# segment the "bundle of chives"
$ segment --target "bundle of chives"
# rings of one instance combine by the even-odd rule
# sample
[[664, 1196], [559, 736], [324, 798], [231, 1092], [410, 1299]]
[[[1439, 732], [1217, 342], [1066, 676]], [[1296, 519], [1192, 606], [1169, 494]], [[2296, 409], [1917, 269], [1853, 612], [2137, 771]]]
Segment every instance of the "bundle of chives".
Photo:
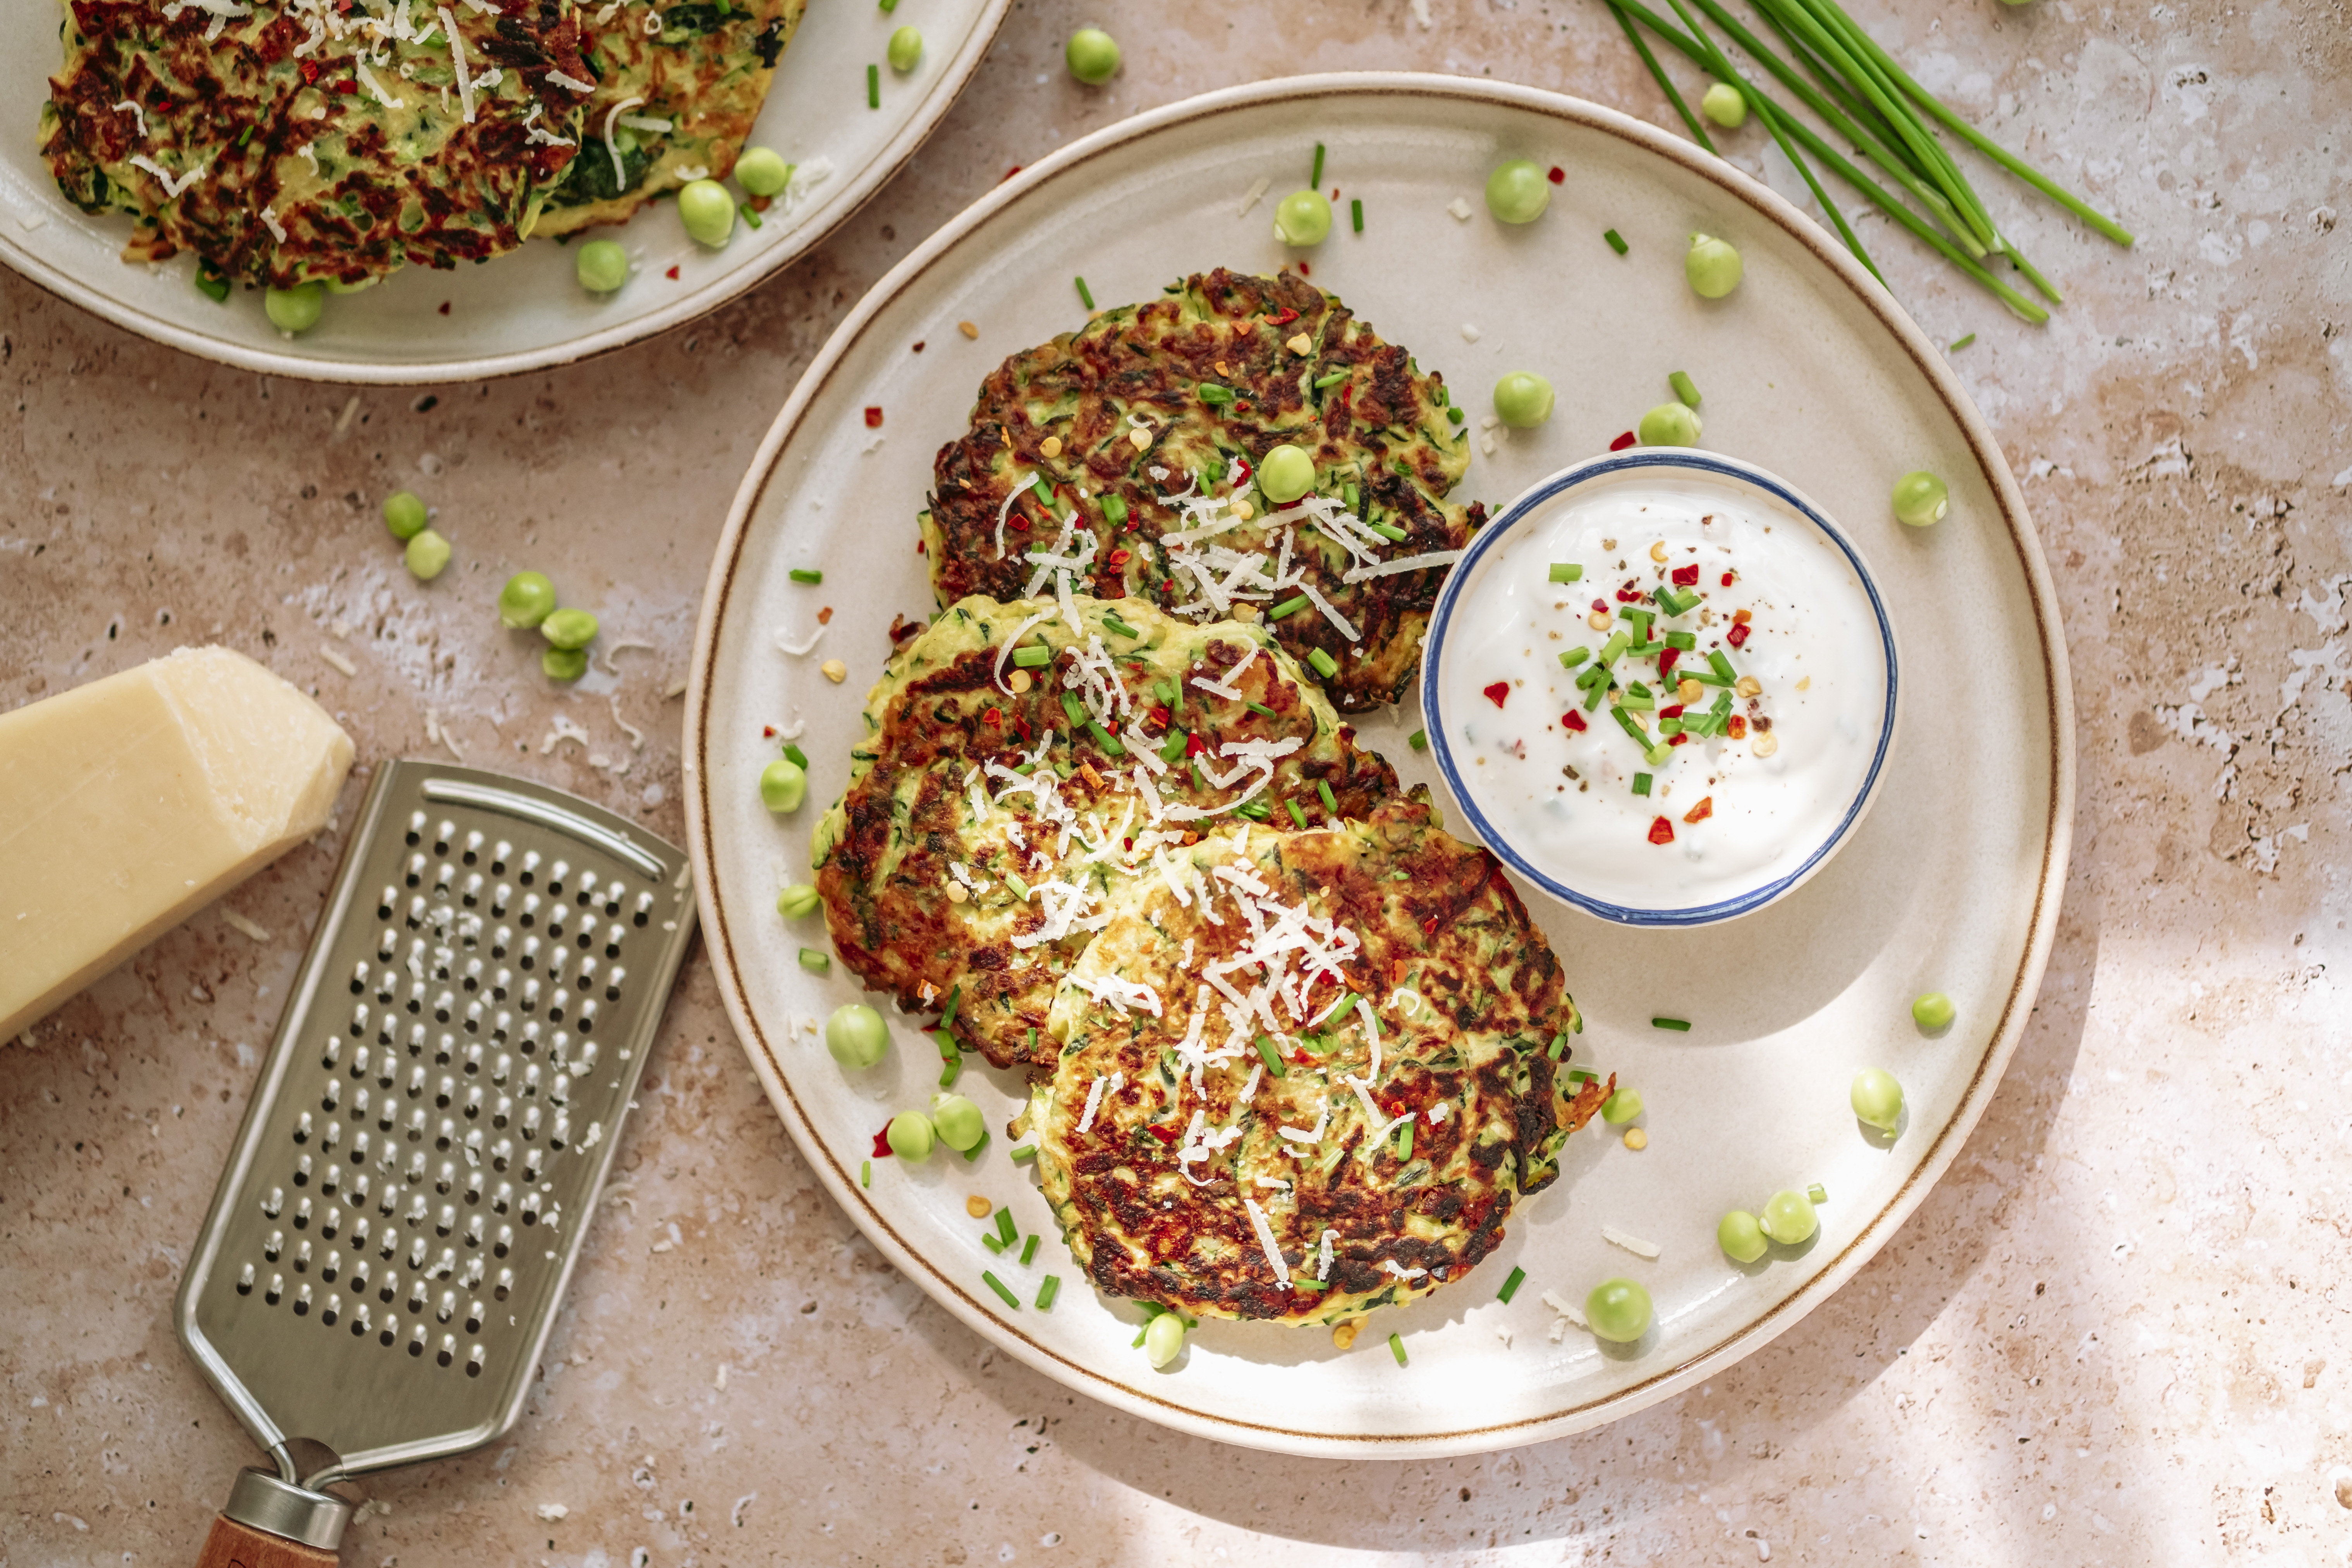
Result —
[[2001, 231], [1922, 112], [2107, 237], [2125, 247], [2135, 243], [2131, 233], [1994, 142], [1923, 88], [1833, 0], [1749, 0], [1786, 51], [1786, 58], [1727, 13], [1723, 0], [1687, 0], [1896, 188], [1899, 196], [1882, 186], [1752, 82], [1743, 79], [1685, 0], [1667, 0], [1680, 28], [1635, 0], [1604, 0], [1699, 144], [1714, 152], [1713, 144], [1637, 31], [1636, 23], [1742, 95], [1794, 166], [1850, 250], [1876, 277], [1877, 269], [1806, 160], [1807, 153], [2029, 322], [2045, 322], [2048, 311], [1989, 270], [1984, 262], [1999, 256], [2052, 305], [2063, 299]]

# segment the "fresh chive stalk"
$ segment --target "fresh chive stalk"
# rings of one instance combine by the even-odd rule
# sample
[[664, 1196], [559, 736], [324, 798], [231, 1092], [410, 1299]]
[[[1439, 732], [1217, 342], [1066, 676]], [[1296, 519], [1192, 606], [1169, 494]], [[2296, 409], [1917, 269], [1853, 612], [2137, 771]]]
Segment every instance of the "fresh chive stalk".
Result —
[[1652, 774], [1645, 773], [1636, 773], [1633, 778], [1631, 788], [1633, 794], [1638, 796], [1647, 796], [1651, 794], [1654, 779]]
[[1701, 396], [1694, 383], [1687, 374], [1680, 370], [1670, 372], [1668, 379], [1670, 386], [1679, 401], [1688, 407], [1696, 408], [1700, 405]]
[[1515, 1266], [1498, 1293], [1497, 1300], [1506, 1304], [1509, 1303], [1517, 1290], [1527, 1278], [1525, 1268]]
[[1428, 743], [1425, 729], [1417, 729], [1408, 739], [1409, 749], [1416, 752], [1426, 751]]
[[1548, 580], [1555, 584], [1563, 584], [1580, 581], [1583, 574], [1583, 568], [1580, 563], [1554, 563], [1549, 565]]
[[1372, 522], [1366, 525], [1371, 531], [1392, 542], [1403, 542], [1410, 537], [1405, 530], [1388, 523]]
[[803, 751], [794, 742], [787, 742], [782, 748], [782, 755], [796, 765], [805, 770], [809, 765], [808, 758]]
[[1307, 830], [1309, 825], [1304, 813], [1295, 799], [1286, 798], [1284, 804], [1297, 828], [1301, 831]]
[[831, 967], [831, 958], [823, 952], [802, 946], [798, 951], [798, 963], [804, 970], [816, 973], [828, 973]]
[[1058, 1276], [1048, 1275], [1044, 1279], [1035, 1300], [1035, 1307], [1041, 1310], [1050, 1310], [1057, 1295], [1061, 1281]]
[[1021, 1304], [1017, 1297], [996, 1278], [992, 1272], [983, 1270], [982, 1279], [1006, 1306], [1013, 1310], [1019, 1310]]
[[1085, 308], [1090, 311], [1096, 308], [1095, 300], [1086, 281], [1082, 276], [1074, 277], [1075, 286]]
[[1562, 668], [1571, 669], [1577, 668], [1591, 657], [1591, 648], [1588, 646], [1580, 646], [1574, 648], [1563, 651], [1558, 657]]
[[1363, 210], [1361, 198], [1350, 198], [1350, 209], [1352, 232], [1360, 234], [1364, 231]]
[[1808, 1185], [1808, 1200], [1816, 1205], [1825, 1204], [1829, 1198], [1824, 1185], [1819, 1183], [1814, 1183]]
[[1408, 1364], [1407, 1353], [1398, 1332], [1391, 1332], [1388, 1337], [1388, 1343], [1397, 1365], [1402, 1367]]
[[1310, 187], [1320, 189], [1326, 151], [1324, 143], [1315, 143], [1309, 184]]
[[877, 65], [869, 64], [866, 68], [866, 94], [870, 110], [879, 110], [879, 68]]
[[1327, 780], [1319, 779], [1316, 780], [1316, 787], [1318, 797], [1326, 812], [1333, 818], [1337, 818], [1339, 815], [1335, 797]]
[[1049, 646], [1033, 644], [1016, 648], [1013, 652], [1011, 662], [1017, 668], [1034, 668], [1046, 667], [1052, 662], [1053, 651]]
[[795, 568], [790, 570], [788, 574], [790, 580], [795, 583], [809, 584], [822, 584], [824, 577], [822, 570]]
[[1651, 1021], [1654, 1028], [1680, 1032], [1689, 1032], [1692, 1025], [1686, 1020], [1669, 1017], [1654, 1017]]
[[1622, 257], [1627, 254], [1630, 247], [1627, 243], [1614, 228], [1604, 231], [1603, 237], [1615, 253]]

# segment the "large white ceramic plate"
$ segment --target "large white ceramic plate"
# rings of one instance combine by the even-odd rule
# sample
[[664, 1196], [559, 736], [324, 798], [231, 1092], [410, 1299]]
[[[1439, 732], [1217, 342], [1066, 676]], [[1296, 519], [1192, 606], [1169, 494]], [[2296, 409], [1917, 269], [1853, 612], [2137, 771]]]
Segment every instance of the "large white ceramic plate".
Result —
[[[1010, 0], [916, 0], [887, 15], [873, 5], [814, 0], [780, 66], [751, 139], [803, 165], [823, 158], [833, 171], [786, 215], [772, 212], [759, 231], [740, 224], [729, 246], [712, 252], [687, 239], [671, 202], [657, 203], [622, 228], [593, 230], [593, 237], [616, 237], [635, 257], [636, 271], [624, 290], [600, 298], [577, 287], [572, 250], [543, 239], [485, 264], [446, 272], [409, 267], [364, 294], [331, 299], [320, 326], [290, 339], [268, 326], [258, 292], [240, 289], [218, 304], [194, 289], [192, 255], [152, 266], [121, 261], [130, 219], [84, 215], [61, 196], [37, 149], [37, 110], [62, 60], [55, 0], [16, 0], [0, 12], [0, 100], [18, 120], [0, 132], [0, 262], [119, 326], [206, 358], [273, 374], [358, 384], [409, 384], [479, 379], [562, 364], [653, 335], [719, 307], [812, 248], [858, 209], [910, 157], [944, 115], [992, 43]], [[889, 32], [908, 21], [923, 29], [927, 50], [916, 71], [901, 78], [883, 66], [879, 110], [866, 107], [866, 66], [881, 62]]]
[[[1624, 1415], [1757, 1350], [1825, 1299], [1888, 1238], [1957, 1152], [2024, 1026], [2053, 935], [2067, 854], [2074, 755], [2063, 648], [2048, 577], [2018, 489], [1990, 433], [1919, 330], [1820, 230], [1761, 185], [1652, 128], [1585, 102], [1504, 84], [1402, 75], [1294, 79], [1213, 94], [1102, 131], [989, 195], [883, 279], [836, 333], [782, 410], [738, 498], [709, 583], [689, 696], [688, 813], [708, 939], [730, 1015], [788, 1130], [836, 1199], [889, 1258], [978, 1332], [1071, 1387], [1171, 1426], [1264, 1448], [1356, 1457], [1467, 1452], [1552, 1436]], [[1872, 563], [1906, 648], [1909, 713], [1874, 811], [1831, 865], [1786, 900], [1736, 923], [1696, 932], [1622, 929], [1529, 895], [1590, 1021], [1577, 1056], [1643, 1091], [1650, 1146], [1637, 1154], [1600, 1126], [1571, 1140], [1559, 1183], [1516, 1210], [1501, 1250], [1465, 1280], [1374, 1320], [1347, 1354], [1323, 1332], [1212, 1321], [1167, 1373], [1130, 1349], [1137, 1310], [1097, 1296], [1072, 1267], [1027, 1167], [1008, 1163], [1001, 1132], [979, 1163], [876, 1161], [870, 1188], [859, 1170], [884, 1120], [930, 1093], [939, 1058], [907, 1017], [886, 1066], [853, 1078], [834, 1066], [813, 1026], [859, 989], [796, 962], [823, 928], [776, 915], [777, 889], [807, 877], [808, 828], [845, 784], [863, 694], [881, 668], [891, 616], [930, 607], [914, 524], [938, 445], [960, 432], [979, 380], [1004, 355], [1081, 323], [1074, 273], [1104, 302], [1143, 299], [1191, 268], [1280, 267], [1267, 200], [1242, 212], [1244, 193], [1301, 184], [1319, 140], [1328, 183], [1365, 205], [1361, 236], [1341, 227], [1309, 257], [1313, 276], [1481, 408], [1500, 373], [1541, 370], [1560, 394], [1550, 424], [1477, 458], [1459, 495], [1498, 505], [1567, 461], [1602, 449], [1685, 369], [1706, 393], [1706, 445], [1769, 465], [1843, 521]], [[1718, 1214], [1818, 1180], [1830, 1189], [1822, 1234], [1800, 1254], [1738, 1269], [1713, 1244]], [[1659, 1309], [1649, 1338], [1622, 1353], [1573, 1329], [1554, 1342], [1546, 1290], [1572, 1300], [1618, 1273], [1645, 1281]], [[1565, 171], [1547, 216], [1525, 228], [1500, 227], [1478, 205], [1486, 171], [1517, 156]], [[780, 820], [760, 807], [754, 779], [777, 745], [762, 729], [799, 724], [814, 768], [810, 807]], [[1851, 1076], [1865, 1064], [1891, 1068], [1909, 1092], [1908, 1121], [1891, 1147], [1864, 1136], [1845, 1104]], [[1702, 302], [1685, 286], [1678, 256], [1693, 228], [1729, 236], [1744, 250], [1747, 279], [1728, 300]], [[1904, 531], [1886, 510], [1892, 479], [1921, 467], [1951, 482], [1952, 515], [1931, 531]], [[983, 1194], [1046, 1239], [1033, 1267], [985, 1253], [964, 1200]], [[1361, 727], [1410, 780], [1435, 780], [1403, 742], [1419, 720], [1407, 710]], [[1000, 1123], [1017, 1103], [1014, 1078], [972, 1067], [961, 1080]], [[1939, 1038], [1922, 1036], [1907, 1004], [1931, 988], [1952, 994], [1959, 1021]], [[1654, 1262], [1604, 1243], [1604, 1224], [1660, 1244]], [[824, 605], [835, 611], [816, 650], [795, 658], [777, 647], [812, 633]], [[1030, 1304], [1048, 1271], [1065, 1282], [1050, 1313]], [[982, 1282], [992, 1268], [1024, 1303], [1007, 1310]], [[1514, 1265], [1528, 1272], [1513, 1303], [1495, 1300]], [[1687, 1035], [1651, 1028], [1659, 1014], [1691, 1019]], [[822, 587], [793, 584], [790, 568], [823, 568]], [[829, 656], [850, 667], [838, 686], [817, 668]], [[1383, 1341], [1394, 1330], [1412, 1358], [1400, 1368]], [[1622, 259], [1601, 238], [1612, 226], [1632, 245]]]

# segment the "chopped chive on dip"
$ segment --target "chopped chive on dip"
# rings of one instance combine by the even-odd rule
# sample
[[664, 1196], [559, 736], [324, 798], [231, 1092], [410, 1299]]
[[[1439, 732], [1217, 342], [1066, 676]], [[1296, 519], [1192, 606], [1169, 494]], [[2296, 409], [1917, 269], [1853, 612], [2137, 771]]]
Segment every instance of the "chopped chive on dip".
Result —
[[1615, 229], [1612, 228], [1605, 231], [1603, 237], [1615, 253], [1621, 256], [1627, 254], [1630, 247]]
[[1525, 1268], [1514, 1267], [1498, 1293], [1497, 1300], [1507, 1304], [1527, 1277]]
[[1672, 1017], [1655, 1016], [1651, 1021], [1654, 1028], [1681, 1032], [1689, 1032], [1692, 1026], [1689, 1021]]
[[1555, 584], [1563, 584], [1580, 581], [1584, 574], [1580, 563], [1553, 563], [1549, 567], [1549, 581]]
[[1575, 648], [1563, 651], [1559, 656], [1559, 661], [1563, 668], [1574, 668], [1591, 658], [1592, 649], [1588, 646], [1580, 646]]
[[1651, 794], [1654, 778], [1652, 774], [1645, 773], [1638, 773], [1633, 775], [1632, 783], [1632, 794], [1641, 796], [1647, 796]]

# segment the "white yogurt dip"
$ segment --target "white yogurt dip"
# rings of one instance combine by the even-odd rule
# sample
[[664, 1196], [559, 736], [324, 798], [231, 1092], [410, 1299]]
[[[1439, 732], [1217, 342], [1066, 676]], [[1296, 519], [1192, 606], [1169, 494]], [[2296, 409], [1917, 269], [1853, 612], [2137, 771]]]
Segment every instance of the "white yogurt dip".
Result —
[[[1433, 676], [1449, 771], [1489, 845], [1559, 890], [1627, 911], [1692, 910], [1740, 900], [1799, 877], [1851, 824], [1873, 783], [1891, 715], [1891, 641], [1862, 579], [1839, 544], [1777, 494], [1741, 479], [1664, 463], [1577, 482], [1515, 523], [1473, 563], [1456, 595]], [[1601, 696], [1579, 687], [1615, 646]], [[1555, 563], [1581, 568], [1578, 581], [1550, 581]]]

